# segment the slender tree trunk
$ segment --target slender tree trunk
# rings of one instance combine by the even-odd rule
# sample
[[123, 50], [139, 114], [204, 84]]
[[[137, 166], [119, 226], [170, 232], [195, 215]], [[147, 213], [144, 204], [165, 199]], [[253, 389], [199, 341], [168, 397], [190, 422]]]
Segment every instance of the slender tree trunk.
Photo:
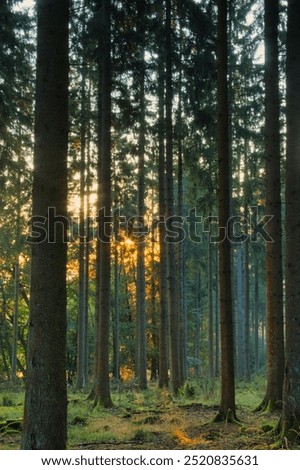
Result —
[[259, 278], [258, 259], [256, 255], [255, 272], [255, 284], [254, 291], [255, 289], [254, 297], [255, 295], [254, 302], [254, 334], [255, 342], [254, 340], [255, 346], [255, 370], [256, 374], [258, 374], [260, 369], [260, 361], [259, 338]]
[[77, 371], [76, 384], [77, 388], [83, 388], [86, 384], [87, 373], [86, 370], [86, 358], [87, 330], [86, 311], [85, 307], [86, 303], [85, 294], [86, 294], [85, 285], [85, 254], [87, 242], [86, 238], [85, 229], [85, 184], [86, 162], [86, 66], [84, 65], [82, 70], [81, 85], [81, 118], [80, 141], [81, 146], [80, 171], [80, 198], [79, 221], [79, 291], [77, 337]]
[[281, 426], [283, 435], [299, 440], [300, 422], [300, 370], [299, 366], [300, 348], [300, 266], [299, 262], [300, 256], [300, 188], [299, 184], [300, 176], [300, 103], [299, 99], [300, 91], [300, 3], [296, 0], [288, 0], [287, 53], [286, 71], [287, 77], [286, 112], [287, 118], [286, 193], [286, 283], [285, 348], [285, 368], [283, 394], [283, 408]]
[[[94, 352], [93, 375], [93, 383], [88, 399], [93, 400], [95, 399], [96, 384], [99, 368], [98, 364], [99, 354], [99, 329], [100, 295], [100, 244], [99, 229], [98, 232], [98, 236], [96, 240], [96, 249], [95, 247], [96, 254], [95, 259], [96, 268], [95, 285], [95, 297], [94, 320], [95, 325], [94, 328]], [[103, 130], [102, 121], [102, 69], [103, 65], [100, 55], [98, 61], [98, 83], [97, 106], [98, 110], [97, 121], [98, 154], [97, 169], [97, 202], [96, 204], [97, 214], [99, 214], [101, 210], [101, 160], [100, 156], [102, 144], [102, 128]], [[100, 50], [100, 38], [99, 40], [99, 52]]]
[[196, 360], [195, 375], [200, 378], [201, 372], [201, 361], [200, 350], [201, 342], [200, 344], [201, 332], [201, 313], [202, 315], [201, 306], [201, 270], [197, 274], [195, 286], [195, 322], [194, 345], [194, 355]]
[[15, 382], [17, 378], [17, 361], [18, 339], [18, 329], [19, 307], [19, 287], [20, 273], [19, 260], [17, 257], [14, 267], [14, 302], [13, 325], [13, 333], [12, 356], [12, 367], [11, 378], [12, 382]]
[[112, 406], [110, 392], [109, 369], [109, 350], [110, 328], [110, 298], [111, 290], [110, 286], [111, 264], [111, 201], [112, 197], [111, 182], [111, 29], [110, 25], [111, 5], [111, 0], [103, 0], [101, 8], [102, 27], [101, 46], [99, 49], [101, 65], [100, 69], [101, 77], [99, 80], [102, 90], [101, 97], [102, 107], [99, 111], [101, 114], [101, 147], [99, 151], [100, 177], [100, 210], [98, 223], [99, 229], [99, 294], [98, 329], [96, 333], [98, 337], [97, 366], [95, 388], [95, 403], [107, 408]]
[[20, 283], [20, 267], [19, 263], [20, 243], [20, 227], [21, 205], [21, 179], [20, 158], [18, 158], [18, 165], [17, 188], [17, 200], [16, 223], [16, 256], [14, 268], [14, 301], [13, 324], [13, 334], [12, 355], [12, 359], [11, 361], [12, 365], [11, 378], [12, 382], [15, 382], [17, 378], [17, 364], [18, 342], [18, 334], [19, 312], [19, 305]]
[[[66, 234], [67, 200], [67, 157], [68, 135], [68, 32], [69, 4], [68, 0], [37, 0], [37, 68], [36, 91], [35, 134], [33, 200], [33, 217], [44, 217], [48, 224], [47, 236], [32, 245], [31, 285], [27, 374], [23, 428], [22, 448], [26, 450], [58, 450], [66, 448], [67, 434], [66, 354], [66, 271], [67, 253]], [[50, 216], [49, 207], [55, 208], [55, 216]]]
[[[91, 127], [89, 119], [87, 125], [87, 148], [86, 181], [86, 207], [85, 211], [86, 215], [86, 235], [85, 258], [84, 280], [84, 284], [85, 294], [84, 296], [85, 302], [84, 302], [86, 339], [85, 346], [86, 349], [85, 354], [85, 383], [88, 383], [89, 371], [89, 343], [88, 339], [89, 327], [89, 302], [90, 280], [89, 276], [90, 266], [90, 245], [91, 241], [90, 232], [90, 198], [91, 176]], [[88, 94], [88, 98], [87, 103], [88, 107], [87, 112], [88, 116], [90, 115], [91, 107], [91, 91], [89, 85]]]
[[[171, 0], [166, 0], [166, 31], [165, 35], [166, 63], [166, 94], [165, 98], [166, 116], [166, 182], [167, 220], [171, 220], [174, 214], [174, 200], [173, 177], [173, 124], [172, 113], [173, 91], [172, 66], [172, 27]], [[173, 393], [177, 394], [181, 385], [179, 353], [179, 330], [178, 311], [176, 291], [175, 266], [175, 250], [174, 243], [168, 241], [167, 248], [168, 270], [168, 300], [169, 318], [170, 340], [170, 364], [171, 384]]]
[[[146, 111], [145, 102], [145, 61], [144, 57], [145, 51], [145, 0], [138, 0], [137, 5], [138, 23], [137, 30], [139, 41], [140, 54], [139, 63], [139, 111], [140, 109], [139, 124], [138, 163], [138, 221], [144, 228], [145, 218], [145, 142], [146, 124], [145, 115]], [[140, 389], [147, 389], [147, 366], [146, 343], [146, 304], [145, 281], [145, 242], [143, 234], [137, 241], [137, 323], [138, 327], [137, 332], [137, 372]]]
[[220, 372], [220, 306], [219, 289], [218, 268], [217, 270], [218, 264], [218, 253], [216, 249], [216, 269], [215, 292], [215, 376], [219, 378]]
[[[183, 240], [176, 244], [176, 252], [178, 268], [177, 283], [177, 293], [178, 315], [180, 342], [179, 354], [180, 368], [180, 382], [183, 384], [187, 377], [187, 348], [186, 325], [187, 321], [186, 316], [187, 314], [185, 308], [185, 281], [184, 277], [185, 273], [184, 266], [184, 261], [185, 241]], [[180, 38], [179, 53], [178, 102], [178, 116], [176, 130], [176, 134], [178, 150], [178, 182], [178, 197], [177, 216], [183, 219], [183, 195], [184, 174], [183, 151], [183, 140], [182, 117], [182, 77], [183, 73], [182, 68], [182, 48], [183, 42], [182, 13], [179, 7], [179, 34]]]
[[210, 379], [214, 378], [215, 374], [214, 365], [215, 367], [214, 360], [214, 323], [213, 300], [213, 284], [212, 277], [213, 279], [212, 260], [212, 244], [210, 240], [208, 242], [208, 307], [209, 311], [208, 322], [208, 343], [209, 375]]
[[243, 358], [244, 336], [244, 314], [243, 303], [244, 293], [243, 262], [243, 244], [242, 246], [238, 246], [237, 250], [237, 304], [236, 339], [236, 367], [237, 377], [240, 378], [244, 376], [244, 363]]
[[[114, 326], [113, 331], [113, 377], [119, 380], [120, 378], [120, 360], [119, 347], [120, 325], [119, 297], [119, 258], [117, 242], [117, 238], [118, 236], [116, 230], [115, 232], [114, 260], [114, 318], [113, 322]], [[118, 223], [116, 223], [115, 226], [116, 228]]]
[[249, 279], [249, 244], [247, 240], [244, 245], [244, 258], [243, 275], [244, 279], [243, 283], [244, 289], [244, 301], [243, 305], [244, 317], [244, 346], [243, 357], [244, 361], [243, 374], [245, 380], [249, 382], [251, 378], [250, 357], [250, 316], [249, 293], [250, 286]]
[[[243, 373], [244, 371], [244, 379], [249, 382], [251, 377], [250, 362], [250, 316], [249, 293], [250, 286], [249, 277], [249, 249], [248, 230], [248, 226], [246, 222], [244, 233], [246, 240], [243, 245], [244, 251], [243, 281], [244, 295], [243, 309], [244, 311], [244, 364]], [[248, 220], [248, 205], [250, 200], [249, 193], [248, 168], [248, 163], [249, 162], [245, 161], [245, 180], [244, 189], [245, 193], [244, 210], [244, 216], [246, 221]], [[245, 160], [247, 160], [247, 145], [245, 142]]]
[[233, 313], [231, 275], [231, 248], [230, 241], [227, 235], [224, 231], [228, 226], [230, 218], [230, 199], [231, 201], [230, 180], [229, 123], [228, 108], [228, 85], [227, 80], [228, 58], [227, 31], [227, 0], [218, 0], [218, 29], [217, 52], [218, 82], [218, 138], [218, 186], [219, 222], [222, 231], [219, 249], [220, 304], [221, 340], [221, 400], [219, 413], [216, 419], [227, 420], [231, 420], [236, 417], [234, 371], [234, 351], [233, 328]]
[[266, 243], [267, 323], [267, 390], [262, 403], [259, 408], [271, 410], [282, 407], [282, 392], [284, 372], [284, 339], [283, 316], [283, 284], [282, 261], [282, 248], [281, 229], [282, 225], [281, 214], [281, 174], [280, 166], [281, 162], [280, 147], [280, 108], [279, 85], [279, 59], [278, 40], [279, 0], [265, 0], [265, 113], [266, 117], [265, 128], [265, 153], [266, 175], [266, 214], [274, 216], [268, 225], [268, 232], [274, 243]]
[[[150, 313], [152, 332], [151, 336], [152, 338], [152, 345], [153, 351], [151, 359], [151, 380], [156, 380], [158, 376], [159, 365], [158, 362], [158, 347], [157, 322], [156, 294], [156, 283], [155, 260], [155, 245], [154, 240], [152, 240], [151, 249], [151, 267], [152, 271], [151, 276], [151, 288]], [[154, 207], [152, 207], [152, 214], [154, 210]], [[151, 200], [154, 201], [154, 199]]]
[[167, 248], [165, 240], [166, 232], [165, 222], [166, 214], [166, 176], [165, 153], [165, 115], [164, 111], [165, 91], [164, 52], [164, 47], [162, 39], [162, 34], [164, 30], [163, 23], [164, 11], [163, 4], [160, 0], [158, 4], [160, 20], [160, 34], [158, 40], [159, 44], [158, 59], [158, 113], [159, 117], [158, 128], [159, 159], [158, 166], [159, 179], [158, 183], [159, 187], [159, 216], [163, 219], [163, 223], [159, 223], [159, 237], [160, 255], [159, 278], [160, 310], [159, 335], [159, 387], [163, 388], [168, 386], [168, 364], [169, 360], [168, 345], [168, 332], [169, 328], [168, 313], [167, 271]]
[[2, 306], [0, 320], [0, 349], [5, 372], [6, 372], [8, 378], [11, 379], [11, 374], [12, 368], [11, 368], [7, 359], [7, 354], [9, 354], [9, 343], [7, 339], [7, 327], [6, 323], [7, 323], [6, 317], [7, 303], [2, 279], [0, 282], [0, 286], [2, 297]]

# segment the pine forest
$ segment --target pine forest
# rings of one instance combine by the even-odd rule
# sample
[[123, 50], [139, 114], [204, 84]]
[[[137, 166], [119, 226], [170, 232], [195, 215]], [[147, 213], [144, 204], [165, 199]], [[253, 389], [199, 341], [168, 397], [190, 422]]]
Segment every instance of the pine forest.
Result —
[[300, 449], [300, 25], [300, 1], [287, 0], [0, 0], [0, 449], [47, 450], [92, 449]]

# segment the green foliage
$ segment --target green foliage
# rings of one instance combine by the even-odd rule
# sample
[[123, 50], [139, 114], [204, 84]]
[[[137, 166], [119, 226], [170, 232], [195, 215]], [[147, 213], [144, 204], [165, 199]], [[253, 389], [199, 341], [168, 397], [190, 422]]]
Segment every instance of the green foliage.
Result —
[[2, 406], [6, 407], [9, 406], [7, 407], [12, 407], [13, 405], [13, 403], [11, 399], [6, 396], [3, 396], [2, 399]]
[[149, 435], [150, 434], [141, 428], [139, 428], [134, 435], [132, 439], [134, 441], [140, 443], [142, 443], [148, 440]]
[[245, 382], [242, 380], [238, 381], [236, 385], [236, 400], [237, 406], [248, 406], [254, 410], [258, 405], [261, 401], [261, 397], [265, 394], [266, 380], [263, 375], [256, 375], [250, 383]]
[[[174, 432], [183, 448], [193, 448], [196, 444], [213, 446], [218, 444], [214, 441], [219, 435], [223, 444], [233, 449], [238, 438], [240, 448], [253, 448], [260, 441], [260, 448], [282, 448], [283, 444], [273, 432], [278, 422], [278, 414], [268, 416], [253, 414], [253, 403], [257, 404], [265, 389], [265, 378], [257, 375], [250, 384], [241, 381], [237, 384], [236, 393], [238, 406], [237, 413], [241, 421], [234, 425], [236, 429], [231, 437], [228, 435], [230, 428], [223, 432], [222, 423], [211, 423], [218, 409], [219, 389], [218, 381], [207, 382], [199, 379], [190, 381], [188, 387], [194, 391], [191, 397], [183, 393], [174, 398], [165, 390], [161, 390], [153, 385], [146, 391], [130, 390], [113, 391], [112, 398], [116, 406], [110, 410], [94, 408], [92, 402], [86, 399], [87, 394], [70, 389], [68, 395], [68, 440], [70, 449], [96, 449], [100, 447], [117, 448], [129, 444], [133, 449], [135, 445], [155, 448], [162, 439], [166, 439], [166, 449], [178, 444], [171, 440]], [[8, 435], [13, 440], [11, 446], [18, 449], [22, 417], [24, 391], [21, 387], [0, 386], [0, 449], [9, 447]], [[198, 428], [193, 424], [189, 432], [192, 417]], [[190, 431], [196, 438], [188, 438]], [[227, 438], [231, 440], [224, 443], [224, 434]], [[291, 441], [287, 445], [292, 446]], [[207, 441], [203, 440], [206, 435]]]
[[12, 387], [8, 385], [0, 385], [0, 420], [4, 422], [11, 422], [20, 421], [23, 416], [23, 411], [24, 391], [22, 387]]

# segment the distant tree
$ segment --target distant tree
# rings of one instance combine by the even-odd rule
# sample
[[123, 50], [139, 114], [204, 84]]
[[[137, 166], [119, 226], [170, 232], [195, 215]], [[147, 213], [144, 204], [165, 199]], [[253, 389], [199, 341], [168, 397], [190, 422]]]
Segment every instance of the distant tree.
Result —
[[[31, 287], [29, 329], [29, 343], [22, 445], [22, 449], [66, 449], [67, 436], [66, 352], [66, 270], [67, 254], [66, 233], [64, 220], [67, 215], [67, 158], [68, 136], [68, 32], [69, 4], [68, 0], [38, 0], [37, 5], [38, 30], [37, 39], [37, 67], [36, 90], [34, 177], [33, 190], [33, 216], [48, 221], [49, 229], [47, 237], [32, 245]], [[55, 208], [57, 218], [49, 219], [48, 211], [50, 207]]]

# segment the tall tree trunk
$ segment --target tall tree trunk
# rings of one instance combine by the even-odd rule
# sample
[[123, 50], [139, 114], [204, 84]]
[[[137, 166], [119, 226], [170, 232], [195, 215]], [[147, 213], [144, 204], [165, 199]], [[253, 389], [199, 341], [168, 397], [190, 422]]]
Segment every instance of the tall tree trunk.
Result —
[[[144, 57], [145, 51], [145, 0], [137, 0], [137, 6], [138, 22], [137, 31], [138, 35], [140, 52], [139, 65], [139, 111], [140, 109], [139, 124], [138, 161], [138, 218], [143, 227], [145, 223], [145, 203], [144, 199], [145, 195], [145, 142], [146, 124], [145, 115], [146, 111], [145, 102], [145, 61]], [[147, 388], [147, 366], [146, 343], [146, 304], [145, 281], [145, 241], [142, 235], [137, 242], [137, 335], [137, 353], [138, 367], [137, 367], [139, 386], [142, 390]]]
[[18, 333], [19, 311], [19, 304], [20, 282], [20, 266], [19, 262], [20, 248], [20, 228], [21, 206], [21, 180], [20, 157], [19, 153], [18, 160], [17, 189], [17, 195], [16, 226], [16, 255], [14, 269], [14, 300], [13, 323], [13, 333], [12, 354], [12, 358], [11, 362], [12, 366], [11, 377], [12, 382], [15, 382], [17, 378], [17, 363], [18, 341]]
[[120, 378], [120, 356], [119, 352], [120, 320], [119, 295], [119, 263], [118, 240], [119, 233], [118, 226], [119, 222], [116, 213], [114, 216], [114, 238], [115, 236], [114, 245], [114, 305], [113, 328], [113, 377], [119, 380]]
[[[171, 220], [174, 214], [174, 200], [173, 177], [173, 129], [172, 106], [173, 100], [172, 55], [172, 25], [171, 0], [166, 0], [166, 23], [165, 42], [166, 64], [166, 93], [165, 97], [166, 117], [166, 189], [167, 211], [167, 220]], [[179, 329], [178, 312], [176, 290], [175, 267], [175, 248], [173, 242], [168, 242], [167, 247], [168, 271], [168, 299], [169, 319], [170, 341], [170, 364], [171, 384], [173, 393], [177, 394], [181, 385], [179, 354]]]
[[195, 324], [194, 341], [194, 355], [196, 360], [195, 373], [196, 377], [200, 377], [201, 373], [201, 358], [200, 353], [201, 341], [200, 343], [201, 335], [201, 317], [202, 313], [201, 308], [201, 272], [200, 268], [196, 275], [195, 286], [195, 321], [194, 326]]
[[300, 176], [300, 103], [299, 99], [300, 91], [300, 3], [296, 0], [288, 0], [287, 53], [286, 71], [287, 77], [286, 112], [287, 116], [286, 194], [286, 279], [285, 352], [285, 368], [283, 394], [282, 433], [293, 438], [299, 438], [300, 424], [300, 370], [299, 366], [300, 348], [300, 266], [299, 262], [300, 256], [300, 188], [299, 184]]
[[279, 0], [265, 0], [265, 113], [266, 117], [265, 128], [265, 154], [266, 176], [266, 215], [273, 215], [273, 219], [268, 223], [268, 232], [274, 241], [266, 244], [266, 272], [267, 306], [267, 388], [265, 396], [259, 409], [267, 409], [282, 408], [282, 392], [284, 372], [284, 338], [283, 315], [283, 277], [282, 268], [281, 209], [280, 140], [280, 116], [278, 35], [279, 13]]
[[[84, 287], [85, 291], [84, 300], [84, 311], [86, 336], [85, 349], [86, 347], [85, 356], [85, 366], [84, 370], [85, 376], [85, 383], [89, 382], [88, 381], [89, 371], [89, 343], [88, 339], [89, 317], [89, 301], [90, 281], [89, 277], [90, 265], [90, 245], [91, 241], [90, 232], [90, 219], [89, 215], [90, 211], [90, 198], [91, 176], [91, 129], [90, 120], [88, 120], [87, 125], [87, 151], [86, 174], [86, 202], [85, 206], [86, 222], [86, 236], [85, 257], [84, 280]], [[90, 116], [91, 108], [91, 96], [90, 83], [89, 86], [87, 100], [87, 115]]]
[[[186, 325], [187, 322], [185, 306], [185, 281], [184, 276], [185, 272], [184, 267], [184, 253], [185, 243], [183, 239], [176, 245], [178, 269], [177, 282], [177, 299], [178, 311], [179, 333], [179, 340], [180, 344], [179, 351], [180, 373], [180, 382], [183, 384], [187, 377], [187, 348]], [[178, 140], [178, 201], [177, 216], [183, 218], [183, 149], [182, 112], [182, 49], [183, 35], [181, 21], [180, 22], [180, 49], [179, 53], [180, 57], [179, 64], [178, 102], [177, 142]]]
[[210, 379], [214, 378], [215, 374], [214, 353], [214, 323], [213, 300], [213, 285], [212, 278], [213, 280], [212, 255], [212, 244], [210, 240], [208, 242], [208, 311], [209, 309], [208, 316], [208, 363], [209, 375]]
[[[258, 260], [257, 256], [255, 256], [256, 260], [255, 265], [255, 276], [254, 283], [255, 281], [254, 290], [254, 338], [255, 360], [255, 370], [256, 374], [258, 374], [260, 369], [260, 360], [259, 337], [259, 271]], [[255, 253], [256, 255], [256, 250]]]
[[166, 214], [166, 176], [165, 153], [165, 115], [164, 111], [165, 91], [164, 52], [164, 46], [162, 38], [164, 29], [163, 24], [164, 13], [163, 2], [159, 1], [158, 3], [160, 22], [160, 28], [158, 41], [159, 45], [158, 58], [158, 115], [158, 133], [159, 157], [158, 167], [159, 179], [158, 183], [159, 187], [159, 216], [163, 219], [163, 223], [159, 223], [159, 241], [160, 251], [159, 282], [160, 304], [159, 341], [159, 387], [163, 388], [168, 386], [168, 361], [169, 357], [168, 348], [168, 303], [167, 280], [167, 248], [165, 240], [166, 232], [165, 222]]
[[236, 317], [237, 315], [236, 324], [236, 372], [238, 378], [244, 377], [244, 363], [243, 358], [244, 336], [244, 311], [243, 307], [244, 289], [243, 266], [243, 245], [237, 247], [237, 302]]
[[100, 53], [100, 59], [102, 67], [98, 67], [101, 74], [99, 81], [101, 85], [101, 97], [102, 107], [99, 111], [101, 114], [101, 148], [99, 148], [100, 180], [100, 210], [98, 224], [99, 232], [99, 296], [98, 329], [96, 333], [98, 337], [97, 366], [95, 386], [95, 403], [107, 408], [112, 406], [110, 392], [109, 369], [109, 350], [110, 328], [110, 307], [111, 289], [110, 285], [111, 265], [111, 201], [112, 197], [111, 178], [111, 28], [110, 24], [111, 10], [111, 0], [103, 0], [101, 8], [102, 29]]
[[215, 291], [215, 376], [219, 378], [220, 372], [220, 306], [219, 289], [218, 266], [218, 252], [216, 249], [216, 268]]
[[[29, 342], [27, 364], [27, 375], [24, 414], [22, 448], [26, 450], [65, 449], [67, 438], [66, 352], [66, 271], [67, 253], [66, 234], [67, 200], [67, 157], [68, 135], [68, 32], [69, 4], [68, 0], [37, 0], [37, 68], [36, 91], [35, 133], [33, 200], [33, 217], [48, 221], [49, 230], [45, 239], [32, 245], [31, 285], [29, 329]], [[55, 208], [55, 217], [49, 217], [49, 208]]]
[[[244, 295], [243, 309], [244, 311], [244, 367], [243, 374], [244, 372], [244, 379], [249, 382], [251, 377], [250, 360], [250, 316], [249, 293], [250, 286], [249, 277], [249, 248], [248, 229], [248, 225], [246, 222], [244, 232], [246, 239], [243, 245], [244, 251], [243, 281]], [[244, 217], [247, 222], [249, 214], [248, 206], [251, 200], [250, 195], [249, 181], [248, 174], [249, 169], [248, 166], [248, 147], [247, 142], [245, 139], [244, 152], [245, 163], [244, 178]]]
[[2, 296], [2, 306], [0, 320], [0, 348], [4, 369], [6, 373], [8, 378], [10, 378], [11, 372], [11, 368], [7, 359], [7, 354], [9, 354], [9, 343], [7, 337], [7, 322], [6, 318], [7, 304], [5, 292], [2, 279], [0, 282], [0, 288]]
[[11, 377], [11, 382], [15, 382], [17, 378], [17, 362], [18, 340], [18, 330], [19, 308], [19, 292], [20, 274], [19, 255], [17, 255], [16, 261], [14, 267], [14, 299], [13, 322], [13, 333], [12, 354], [12, 358], [11, 362], [12, 366]]
[[[96, 265], [95, 288], [95, 299], [94, 320], [95, 324], [94, 331], [95, 329], [94, 342], [94, 353], [93, 376], [93, 383], [91, 391], [88, 398], [92, 400], [95, 398], [95, 394], [96, 384], [99, 367], [98, 368], [99, 350], [99, 329], [100, 295], [100, 237], [98, 236], [96, 240]], [[102, 66], [101, 56], [98, 57], [98, 65], [99, 68], [98, 73], [98, 88], [97, 105], [98, 109], [97, 124], [98, 151], [97, 174], [97, 213], [99, 214], [101, 210], [101, 158], [102, 134], [103, 127], [102, 124]], [[100, 43], [101, 39], [99, 39], [99, 52], [100, 50]]]
[[216, 419], [227, 420], [233, 420], [236, 416], [234, 372], [234, 351], [233, 328], [233, 315], [231, 275], [231, 247], [229, 239], [226, 232], [230, 218], [230, 202], [231, 198], [230, 183], [230, 162], [229, 139], [228, 93], [227, 73], [228, 69], [227, 19], [227, 0], [218, 0], [218, 35], [217, 46], [218, 90], [217, 94], [218, 110], [218, 128], [217, 132], [218, 150], [218, 186], [219, 224], [222, 229], [221, 239], [219, 243], [219, 266], [220, 288], [220, 311], [221, 333], [221, 400], [219, 412]]
[[85, 294], [86, 294], [85, 283], [85, 255], [87, 243], [85, 229], [85, 184], [86, 162], [86, 78], [86, 66], [83, 65], [81, 80], [81, 113], [80, 136], [80, 154], [80, 197], [79, 220], [79, 287], [77, 337], [77, 371], [76, 384], [77, 388], [81, 388], [85, 386], [87, 377], [86, 365], [87, 363], [86, 358], [87, 348], [86, 350], [87, 338], [87, 326], [86, 311], [85, 307], [86, 303]]
[[[152, 347], [153, 351], [151, 359], [151, 380], [156, 380], [158, 376], [159, 365], [158, 364], [158, 346], [157, 321], [156, 294], [156, 282], [155, 259], [155, 243], [152, 239], [151, 248], [151, 279], [150, 284], [151, 292], [150, 309], [151, 327], [152, 331], [151, 335], [152, 339]], [[154, 211], [154, 196], [152, 199], [152, 214]]]

